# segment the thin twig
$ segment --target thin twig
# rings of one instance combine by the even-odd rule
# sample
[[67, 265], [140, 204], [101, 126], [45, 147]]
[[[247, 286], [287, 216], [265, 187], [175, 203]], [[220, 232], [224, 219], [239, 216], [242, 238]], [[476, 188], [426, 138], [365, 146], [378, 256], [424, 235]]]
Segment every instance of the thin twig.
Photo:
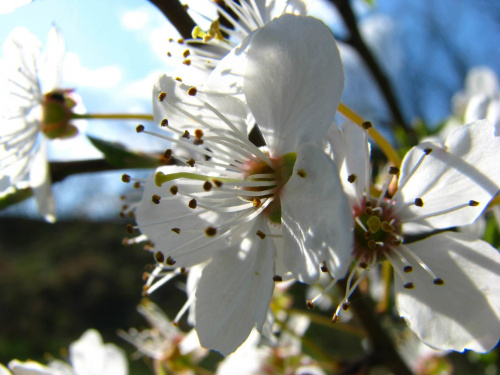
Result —
[[375, 79], [388, 105], [393, 117], [394, 121], [405, 130], [411, 142], [415, 144], [418, 143], [416, 135], [413, 129], [409, 126], [404, 118], [390, 82], [364, 41], [359, 31], [354, 13], [351, 7], [349, 0], [330, 0], [331, 3], [336, 6], [343, 19], [345, 24], [349, 31], [350, 35], [347, 41], [360, 55]]
[[186, 39], [191, 38], [191, 33], [196, 24], [189, 15], [186, 11], [185, 7], [177, 0], [148, 0], [158, 8], [178, 31], [182, 37]]

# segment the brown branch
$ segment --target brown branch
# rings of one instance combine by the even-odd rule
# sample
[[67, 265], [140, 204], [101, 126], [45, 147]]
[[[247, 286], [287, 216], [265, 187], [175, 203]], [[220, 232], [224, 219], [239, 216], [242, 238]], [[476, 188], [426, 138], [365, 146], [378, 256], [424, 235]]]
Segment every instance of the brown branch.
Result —
[[[110, 165], [103, 159], [98, 159], [94, 160], [87, 160], [67, 162], [49, 162], [52, 182], [58, 182], [63, 180], [70, 175], [74, 174], [107, 171], [121, 169]], [[14, 204], [19, 203], [29, 198], [33, 195], [33, 189], [29, 188], [20, 189], [4, 197], [0, 201], [0, 210], [8, 207]]]
[[159, 9], [178, 31], [182, 37], [186, 39], [191, 38], [191, 33], [196, 24], [189, 15], [186, 11], [185, 7], [177, 0], [148, 0], [153, 4]]
[[[412, 373], [407, 366], [398, 353], [392, 340], [386, 331], [380, 324], [380, 320], [375, 310], [375, 304], [369, 295], [362, 294], [359, 290], [355, 290], [351, 296], [349, 310], [352, 311], [356, 319], [362, 324], [371, 343], [371, 352], [359, 362], [350, 363], [350, 369], [356, 369], [378, 365], [386, 366], [392, 373], [400, 375], [411, 375]], [[338, 284], [341, 290], [345, 291], [346, 285], [346, 280], [341, 280]], [[343, 374], [354, 373], [349, 371], [341, 372]]]
[[364, 41], [359, 31], [354, 13], [353, 12], [349, 0], [330, 0], [332, 4], [336, 6], [343, 19], [345, 24], [349, 31], [350, 35], [347, 41], [360, 55], [365, 62], [372, 75], [375, 79], [387, 103], [395, 122], [404, 129], [412, 143], [416, 144], [418, 141], [415, 132], [406, 122], [401, 111], [392, 87], [387, 76], [383, 71]]
[[90, 160], [85, 160], [66, 162], [50, 162], [50, 167], [52, 182], [58, 182], [63, 180], [67, 177], [74, 174], [86, 173], [99, 172], [124, 169], [112, 166], [103, 159], [92, 159]]

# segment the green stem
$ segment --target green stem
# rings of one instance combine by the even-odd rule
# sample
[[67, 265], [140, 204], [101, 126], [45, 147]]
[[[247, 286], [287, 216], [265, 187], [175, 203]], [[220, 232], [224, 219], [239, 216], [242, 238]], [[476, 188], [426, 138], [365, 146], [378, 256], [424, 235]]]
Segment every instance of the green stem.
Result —
[[157, 360], [154, 360], [154, 374], [157, 375], [168, 375], [168, 374], [163, 365], [161, 361]]
[[73, 113], [71, 117], [74, 119], [105, 119], [128, 120], [146, 120], [153, 121], [154, 119], [152, 115], [146, 114], [79, 114]]

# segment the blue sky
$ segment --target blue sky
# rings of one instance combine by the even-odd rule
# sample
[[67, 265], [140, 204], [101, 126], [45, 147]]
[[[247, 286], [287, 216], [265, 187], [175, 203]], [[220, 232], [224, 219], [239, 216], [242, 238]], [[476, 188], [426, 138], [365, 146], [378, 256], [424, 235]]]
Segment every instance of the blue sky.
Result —
[[[175, 30], [148, 0], [36, 0], [30, 4], [8, 14], [0, 14], [0, 41], [4, 40], [15, 26], [25, 26], [44, 43], [50, 28], [55, 24], [64, 37], [67, 51], [65, 68], [63, 72], [63, 86], [76, 89], [89, 113], [133, 112], [140, 113], [151, 113], [151, 88], [156, 76], [173, 69], [166, 55], [168, 48], [168, 38], [178, 36]], [[500, 6], [484, 0], [407, 0], [376, 0], [376, 7], [368, 7], [360, 0], [353, 2], [360, 20], [359, 25], [367, 41], [391, 79], [406, 117], [410, 120], [421, 117], [431, 124], [437, 124], [451, 112], [451, 96], [461, 88], [468, 69], [477, 65], [488, 65], [500, 74]], [[346, 72], [346, 87], [343, 100], [366, 117], [382, 125], [389, 120], [390, 115], [370, 75], [357, 55], [348, 46], [341, 46]], [[82, 186], [81, 181], [73, 178], [55, 186], [60, 213], [64, 217], [76, 212], [85, 216], [95, 216], [83, 208], [73, 207], [74, 197], [65, 195], [68, 190], [80, 192], [106, 202], [99, 205], [100, 218], [108, 211], [114, 213], [119, 205], [115, 198], [123, 189], [118, 174], [113, 177], [93, 176], [88, 188]], [[134, 131], [137, 121], [112, 123], [100, 121], [89, 121], [85, 129], [89, 134], [111, 140], [118, 141], [143, 150], [164, 149], [165, 145], [149, 137], [138, 136]], [[88, 157], [99, 155], [81, 141], [74, 146], [69, 143], [54, 143], [48, 156], [61, 159], [70, 156]], [[314, 0], [312, 14], [328, 23], [337, 35], [344, 35], [345, 31], [336, 12], [319, 0]], [[208, 0], [192, 0], [190, 5], [202, 11]], [[20, 207], [23, 211], [32, 210], [30, 202]]]

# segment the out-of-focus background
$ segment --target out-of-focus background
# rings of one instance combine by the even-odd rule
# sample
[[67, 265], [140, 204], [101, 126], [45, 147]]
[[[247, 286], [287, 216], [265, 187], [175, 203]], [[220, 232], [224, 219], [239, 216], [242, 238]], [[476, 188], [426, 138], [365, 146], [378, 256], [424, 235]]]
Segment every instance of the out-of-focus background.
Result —
[[[45, 352], [57, 357], [60, 349], [77, 339], [86, 328], [97, 328], [108, 342], [113, 341], [133, 352], [130, 346], [116, 337], [116, 330], [145, 325], [135, 310], [141, 298], [142, 274], [153, 261], [151, 255], [137, 246], [123, 247], [121, 241], [126, 235], [125, 225], [132, 221], [118, 217], [122, 203], [120, 196], [129, 192], [130, 186], [120, 182], [122, 171], [68, 177], [53, 186], [57, 208], [58, 223], [51, 225], [39, 220], [33, 200], [28, 200], [0, 212], [0, 364], [13, 358], [42, 360]], [[409, 124], [423, 123], [430, 128], [437, 127], [454, 112], [452, 96], [464, 88], [465, 77], [471, 68], [485, 65], [500, 75], [500, 2], [492, 0], [377, 0], [372, 2], [353, 0], [352, 4], [361, 34], [387, 76], [404, 119]], [[14, 27], [26, 27], [44, 43], [51, 26], [56, 26], [64, 37], [66, 48], [62, 87], [75, 89], [88, 113], [151, 113], [151, 88], [158, 75], [172, 70], [178, 62], [167, 56], [170, 38], [177, 38], [178, 34], [156, 7], [146, 0], [35, 0], [30, 4], [0, 16], [0, 41], [4, 41]], [[341, 42], [350, 36], [341, 17], [328, 1], [315, 0], [310, 14], [324, 20], [338, 37], [346, 72], [346, 87], [342, 101], [376, 124], [391, 139], [391, 113], [380, 90], [361, 57], [351, 45]], [[136, 121], [94, 121], [78, 122], [82, 135], [71, 144], [58, 141], [50, 142], [49, 160], [97, 159], [100, 155], [85, 138], [84, 134], [120, 143], [144, 151], [164, 150], [166, 145], [152, 138], [135, 134]], [[488, 357], [451, 355], [457, 374], [487, 373], [493, 375], [499, 366], [500, 357], [495, 351]], [[162, 288], [151, 297], [173, 317], [184, 301], [183, 282], [182, 277], [169, 287]], [[324, 350], [346, 358], [361, 348], [361, 341], [343, 338], [344, 346]], [[208, 0], [186, 1], [195, 10], [206, 12]], [[299, 286], [296, 292], [298, 305], [303, 303], [303, 289]], [[143, 170], [128, 172], [143, 177], [150, 172]], [[146, 371], [143, 365], [135, 363], [134, 372]], [[192, 16], [201, 23], [202, 18], [193, 10]]]

